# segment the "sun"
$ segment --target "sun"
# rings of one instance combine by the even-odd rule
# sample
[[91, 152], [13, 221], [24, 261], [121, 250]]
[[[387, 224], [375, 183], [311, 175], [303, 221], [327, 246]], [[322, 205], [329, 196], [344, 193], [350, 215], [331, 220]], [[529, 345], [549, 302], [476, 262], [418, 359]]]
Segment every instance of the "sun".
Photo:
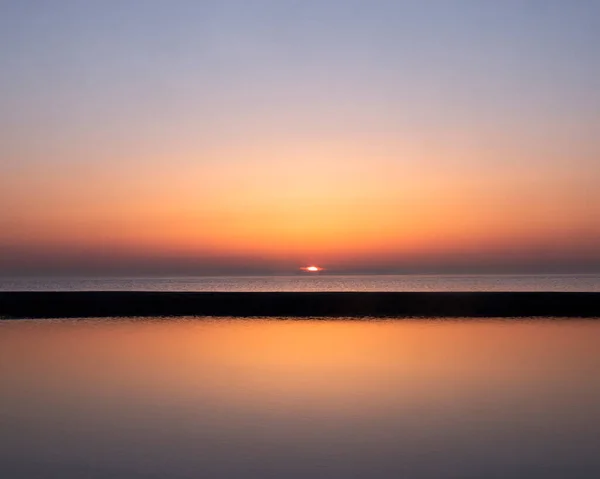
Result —
[[317, 266], [312, 265], [310, 266], [309, 266], [301, 268], [303, 270], [309, 272], [317, 272], [322, 271], [323, 268], [321, 268]]

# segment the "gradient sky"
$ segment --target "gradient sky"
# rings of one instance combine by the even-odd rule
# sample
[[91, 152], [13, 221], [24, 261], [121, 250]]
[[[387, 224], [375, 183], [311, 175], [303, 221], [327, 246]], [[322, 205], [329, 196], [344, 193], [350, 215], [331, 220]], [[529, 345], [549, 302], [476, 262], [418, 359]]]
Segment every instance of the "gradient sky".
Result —
[[600, 272], [600, 0], [102, 0], [0, 0], [0, 274], [189, 274], [293, 272], [311, 262], [335, 272]]

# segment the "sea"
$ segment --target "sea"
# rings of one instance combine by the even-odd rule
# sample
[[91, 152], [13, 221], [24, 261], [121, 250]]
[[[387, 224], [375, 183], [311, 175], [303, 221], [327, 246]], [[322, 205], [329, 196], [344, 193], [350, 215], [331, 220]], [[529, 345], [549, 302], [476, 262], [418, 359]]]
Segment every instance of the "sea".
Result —
[[[597, 479], [600, 475], [600, 319], [554, 318], [367, 319], [363, 318], [183, 318], [136, 318], [0, 320], [0, 477], [10, 479], [396, 479]], [[2, 290], [294, 291], [600, 291], [600, 276], [319, 276], [187, 278], [49, 278], [1, 280]]]
[[0, 291], [182, 291], [247, 291], [251, 292], [274, 291], [395, 291], [544, 291], [600, 292], [600, 274], [574, 275], [346, 275], [304, 274], [285, 276], [228, 276], [162, 277], [100, 278], [80, 277], [0, 278]]

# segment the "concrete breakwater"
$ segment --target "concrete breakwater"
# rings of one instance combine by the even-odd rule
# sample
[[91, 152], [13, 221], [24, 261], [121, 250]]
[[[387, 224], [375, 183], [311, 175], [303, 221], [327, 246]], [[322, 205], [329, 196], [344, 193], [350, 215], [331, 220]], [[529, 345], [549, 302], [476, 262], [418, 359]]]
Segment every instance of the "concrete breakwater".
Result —
[[572, 292], [247, 292], [121, 292], [88, 291], [84, 292], [0, 292], [0, 318], [148, 317], [177, 316], [301, 317], [596, 317], [600, 318], [600, 293]]

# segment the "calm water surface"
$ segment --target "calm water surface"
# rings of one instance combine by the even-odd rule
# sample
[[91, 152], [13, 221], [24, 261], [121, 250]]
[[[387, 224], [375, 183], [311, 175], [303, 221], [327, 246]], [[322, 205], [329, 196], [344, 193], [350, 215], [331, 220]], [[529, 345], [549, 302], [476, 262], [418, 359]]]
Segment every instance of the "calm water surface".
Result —
[[467, 478], [564, 478], [595, 479], [600, 477], [600, 320], [383, 320], [214, 320], [189, 318], [177, 320], [50, 320], [0, 321], [0, 477], [69, 479], [202, 478], [406, 478], [410, 479]]
[[600, 275], [406, 275], [357, 275], [353, 276], [313, 275], [312, 274], [291, 276], [218, 277], [137, 278], [42, 278], [0, 279], [0, 291], [80, 291], [85, 290], [134, 291], [551, 291], [600, 292]]

